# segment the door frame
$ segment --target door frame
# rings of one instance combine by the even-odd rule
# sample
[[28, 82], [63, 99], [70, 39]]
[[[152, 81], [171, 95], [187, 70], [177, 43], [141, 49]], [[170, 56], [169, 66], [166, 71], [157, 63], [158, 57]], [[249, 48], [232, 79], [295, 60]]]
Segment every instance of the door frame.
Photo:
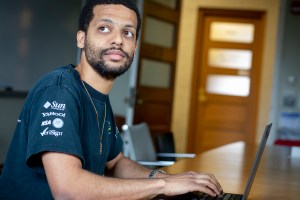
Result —
[[[176, 59], [177, 53], [179, 29], [181, 0], [176, 0], [176, 8], [172, 9], [157, 3], [153, 1], [144, 1], [143, 8], [143, 25], [141, 30], [140, 45], [140, 53], [138, 61], [137, 72], [137, 76], [135, 97], [135, 101], [133, 119], [133, 124], [135, 124], [143, 122], [147, 122], [150, 129], [153, 137], [158, 134], [168, 133], [171, 129], [172, 115], [173, 106], [176, 65], [177, 60]], [[150, 59], [154, 60], [167, 62], [171, 64], [170, 84], [170, 88], [154, 88], [140, 85], [141, 75], [141, 63], [142, 59]], [[151, 44], [144, 42], [145, 25], [146, 15], [155, 18], [160, 19], [169, 23], [173, 24], [175, 29], [174, 40], [174, 45], [172, 48], [162, 47], [157, 45]], [[143, 113], [143, 118], [139, 117], [138, 110], [142, 110], [138, 106], [140, 99], [145, 104], [149, 103], [165, 104], [169, 109], [169, 113], [165, 117], [166, 124], [159, 124], [151, 123], [151, 121], [146, 121], [145, 118], [146, 112]]]

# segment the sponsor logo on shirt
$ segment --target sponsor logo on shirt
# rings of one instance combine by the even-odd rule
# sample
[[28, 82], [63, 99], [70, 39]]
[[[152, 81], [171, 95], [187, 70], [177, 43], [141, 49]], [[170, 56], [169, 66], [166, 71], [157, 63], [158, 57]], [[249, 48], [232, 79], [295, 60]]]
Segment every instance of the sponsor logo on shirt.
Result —
[[50, 125], [51, 124], [51, 120], [46, 120], [42, 122], [41, 125], [42, 126]]
[[59, 118], [55, 118], [52, 123], [52, 125], [56, 128], [62, 128], [64, 124], [63, 120]]
[[46, 113], [42, 113], [43, 117], [55, 116], [60, 117], [64, 117], [65, 119], [65, 113], [61, 113], [51, 112], [44, 112]]
[[44, 105], [44, 108], [48, 109], [51, 105], [51, 103], [47, 101]]
[[50, 128], [48, 127], [44, 129], [43, 132], [40, 133], [42, 137], [43, 136], [56, 136], [54, 137], [62, 136], [63, 132], [59, 132], [55, 130], [47, 130]]
[[57, 110], [61, 110], [61, 111], [65, 110], [66, 106], [65, 104], [59, 103], [55, 101], [54, 100], [51, 104], [48, 100], [44, 105], [44, 108], [48, 109], [50, 107], [52, 109]]

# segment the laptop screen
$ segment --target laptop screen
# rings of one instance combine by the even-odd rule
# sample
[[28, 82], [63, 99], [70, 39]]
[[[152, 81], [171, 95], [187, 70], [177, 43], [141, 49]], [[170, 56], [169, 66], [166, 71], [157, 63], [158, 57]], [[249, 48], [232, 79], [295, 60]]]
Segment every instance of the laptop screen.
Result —
[[260, 161], [266, 144], [268, 138], [272, 125], [272, 123], [266, 126], [260, 143], [259, 148], [257, 152], [255, 160], [249, 177], [247, 183], [243, 196], [243, 199], [241, 200], [246, 200], [249, 194], [254, 178]]

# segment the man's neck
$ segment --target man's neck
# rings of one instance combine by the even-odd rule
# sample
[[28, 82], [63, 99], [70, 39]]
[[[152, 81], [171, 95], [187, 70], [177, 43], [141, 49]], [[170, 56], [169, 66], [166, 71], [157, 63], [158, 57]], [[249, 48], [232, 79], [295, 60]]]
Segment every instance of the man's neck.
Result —
[[108, 94], [112, 88], [114, 81], [112, 80], [108, 80], [102, 77], [87, 63], [85, 59], [81, 59], [80, 63], [75, 67], [75, 71], [76, 70], [79, 72], [81, 80], [85, 81], [87, 83], [95, 89], [103, 94]]

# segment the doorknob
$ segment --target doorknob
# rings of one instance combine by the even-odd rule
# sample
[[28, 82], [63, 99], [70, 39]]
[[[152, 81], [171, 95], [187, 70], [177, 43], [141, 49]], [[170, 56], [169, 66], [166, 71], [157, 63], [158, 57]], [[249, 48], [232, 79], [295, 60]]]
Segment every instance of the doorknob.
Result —
[[205, 96], [205, 93], [203, 88], [200, 88], [198, 92], [198, 101], [201, 103], [205, 103], [207, 100], [207, 96]]
[[138, 98], [136, 102], [138, 103], [136, 104], [143, 104], [143, 99], [139, 98]]

